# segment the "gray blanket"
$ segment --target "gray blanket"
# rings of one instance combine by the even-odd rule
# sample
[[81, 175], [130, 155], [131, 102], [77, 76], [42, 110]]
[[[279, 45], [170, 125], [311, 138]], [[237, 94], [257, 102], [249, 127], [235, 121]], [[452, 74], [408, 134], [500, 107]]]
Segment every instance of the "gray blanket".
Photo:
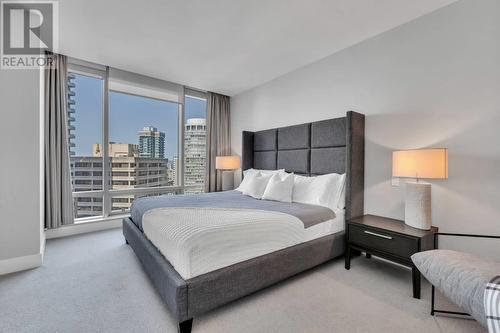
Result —
[[184, 208], [188, 207], [205, 208], [221, 208], [244, 209], [251, 209], [271, 211], [286, 213], [296, 217], [301, 220], [306, 228], [335, 218], [335, 213], [330, 209], [325, 207], [298, 203], [287, 203], [275, 201], [262, 200], [258, 200], [243, 194], [237, 191], [220, 192], [206, 193], [194, 195], [166, 195], [154, 197], [149, 197], [139, 198], [134, 201], [131, 207], [131, 219], [142, 231], [142, 216], [151, 209], [167, 207], [177, 207]]

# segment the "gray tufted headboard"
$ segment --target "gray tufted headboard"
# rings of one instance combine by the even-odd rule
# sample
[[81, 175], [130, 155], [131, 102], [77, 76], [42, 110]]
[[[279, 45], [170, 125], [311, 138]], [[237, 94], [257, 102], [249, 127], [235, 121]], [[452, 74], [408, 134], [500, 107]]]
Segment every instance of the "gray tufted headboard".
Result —
[[350, 111], [344, 117], [254, 132], [243, 131], [242, 138], [242, 171], [250, 168], [263, 169], [284, 169], [288, 172], [309, 176], [331, 173], [346, 173], [346, 219], [364, 215], [364, 137], [365, 119], [364, 115]]

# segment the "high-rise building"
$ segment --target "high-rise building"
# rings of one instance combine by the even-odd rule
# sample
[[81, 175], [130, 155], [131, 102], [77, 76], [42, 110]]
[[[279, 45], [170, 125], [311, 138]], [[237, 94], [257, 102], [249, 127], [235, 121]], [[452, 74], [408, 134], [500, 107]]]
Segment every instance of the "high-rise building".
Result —
[[188, 119], [185, 125], [185, 155], [184, 178], [184, 185], [191, 187], [186, 189], [185, 193], [198, 193], [204, 191], [205, 170], [206, 156], [206, 120], [203, 118], [191, 118], [193, 119]]
[[176, 169], [177, 162], [177, 158], [175, 155], [172, 160], [168, 160], [167, 165], [167, 173], [168, 185], [171, 186], [178, 186]]
[[74, 141], [75, 139], [75, 132], [74, 134], [75, 128], [74, 124], [75, 120], [75, 108], [74, 110], [75, 102], [74, 98], [75, 96], [75, 84], [74, 82], [75, 78], [75, 74], [68, 74], [67, 85], [67, 101], [68, 105], [67, 106], [68, 138], [70, 157], [75, 155], [74, 147], [76, 146]]
[[[139, 157], [138, 149], [138, 145], [134, 144], [119, 143], [111, 142], [108, 146], [108, 157]], [[102, 150], [102, 144], [98, 143], [92, 146], [93, 156], [103, 157]]]
[[158, 158], [164, 158], [165, 144], [165, 133], [157, 130], [157, 128], [150, 126], [144, 128], [138, 133], [139, 137], [139, 157]]
[[[110, 143], [108, 148], [111, 166], [111, 189], [127, 189], [139, 187], [156, 187], [169, 185], [167, 177], [167, 166], [168, 160], [161, 158], [144, 158], [138, 157], [138, 145], [132, 144]], [[73, 190], [76, 192], [82, 191], [103, 190], [103, 183], [102, 144], [94, 144], [92, 149], [93, 151], [93, 156], [71, 156], [71, 166]], [[95, 197], [76, 197], [74, 201], [76, 218], [102, 215], [102, 197], [98, 195]], [[135, 195], [124, 195], [111, 198], [113, 212], [125, 211], [129, 209], [132, 202], [135, 198]]]
[[172, 166], [173, 170], [173, 178], [174, 186], [178, 186], [179, 184], [179, 168], [178, 157], [176, 156], [173, 157], [173, 162]]

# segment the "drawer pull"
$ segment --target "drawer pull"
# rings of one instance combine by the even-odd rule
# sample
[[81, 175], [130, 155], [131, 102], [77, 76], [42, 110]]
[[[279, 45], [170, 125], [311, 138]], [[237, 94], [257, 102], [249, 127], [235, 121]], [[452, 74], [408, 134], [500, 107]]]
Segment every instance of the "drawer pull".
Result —
[[368, 231], [365, 230], [364, 233], [379, 237], [386, 239], [392, 240], [393, 239], [392, 237], [380, 234]]

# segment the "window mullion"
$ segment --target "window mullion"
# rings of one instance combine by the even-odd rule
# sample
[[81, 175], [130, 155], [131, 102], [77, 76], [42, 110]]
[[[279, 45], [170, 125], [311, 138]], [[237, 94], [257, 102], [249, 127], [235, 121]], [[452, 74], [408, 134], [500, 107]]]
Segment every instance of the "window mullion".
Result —
[[102, 147], [103, 161], [103, 179], [102, 183], [103, 189], [103, 216], [108, 217], [111, 212], [111, 199], [109, 191], [110, 184], [111, 166], [111, 162], [109, 156], [109, 67], [106, 67], [106, 74], [104, 78], [103, 108], [103, 126], [102, 131], [103, 143]]
[[177, 166], [178, 172], [178, 177], [177, 181], [179, 186], [181, 187], [182, 191], [184, 191], [184, 148], [185, 150], [184, 136], [185, 111], [184, 104], [185, 106], [185, 95], [183, 90], [180, 100], [179, 109], [179, 114], [178, 133], [179, 137], [178, 138], [178, 168]]

